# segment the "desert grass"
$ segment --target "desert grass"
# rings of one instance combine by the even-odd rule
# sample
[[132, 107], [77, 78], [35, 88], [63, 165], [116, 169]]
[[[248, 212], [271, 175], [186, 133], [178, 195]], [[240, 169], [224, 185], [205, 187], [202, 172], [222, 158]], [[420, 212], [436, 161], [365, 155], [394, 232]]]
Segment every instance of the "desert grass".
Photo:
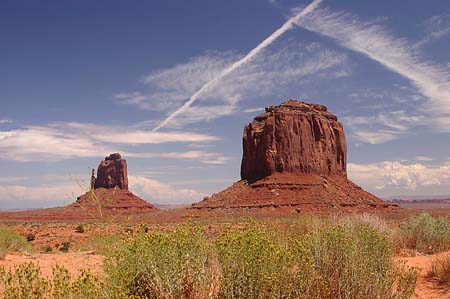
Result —
[[250, 220], [223, 226], [218, 232], [210, 233], [208, 225], [190, 222], [176, 226], [170, 230], [163, 228], [147, 229], [143, 226], [126, 233], [108, 237], [99, 236], [95, 243], [98, 249], [105, 257], [105, 271], [101, 277], [84, 271], [79, 277], [71, 277], [64, 267], [55, 267], [52, 278], [41, 278], [38, 265], [26, 264], [10, 270], [0, 269], [0, 291], [8, 298], [48, 298], [163, 299], [276, 299], [412, 299], [418, 271], [396, 264], [393, 258], [394, 246], [383, 222], [371, 216], [351, 217], [339, 220], [306, 215], [290, 223], [266, 222]]
[[421, 253], [428, 254], [436, 253], [448, 250], [450, 249], [450, 221], [445, 217], [434, 217], [426, 213], [424, 213], [417, 216], [407, 218], [393, 234], [394, 243], [398, 252], [399, 251], [406, 249]]
[[436, 281], [441, 285], [448, 287], [450, 287], [450, 255], [446, 254], [448, 255], [439, 256], [435, 258], [432, 262], [430, 271], [427, 274], [428, 278], [434, 279]]
[[23, 236], [16, 232], [8, 229], [4, 227], [0, 227], [0, 259], [4, 259], [8, 253], [15, 252], [31, 252], [31, 247]]

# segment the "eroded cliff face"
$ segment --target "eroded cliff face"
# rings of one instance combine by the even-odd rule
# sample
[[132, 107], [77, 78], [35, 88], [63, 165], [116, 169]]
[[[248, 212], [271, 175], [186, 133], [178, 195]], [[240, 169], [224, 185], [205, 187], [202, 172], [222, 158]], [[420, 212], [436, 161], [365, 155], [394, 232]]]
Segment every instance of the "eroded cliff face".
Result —
[[319, 212], [352, 212], [377, 210], [386, 211], [398, 208], [394, 205], [384, 202], [347, 179], [346, 168], [347, 147], [343, 127], [335, 115], [327, 111], [327, 106], [294, 100], [289, 100], [279, 105], [266, 108], [266, 112], [254, 118], [253, 122], [244, 128], [243, 141], [243, 157], [241, 165], [241, 180], [222, 191], [209, 197], [205, 197], [201, 202], [192, 205], [192, 209], [199, 210], [237, 211], [242, 210], [247, 212], [252, 211], [264, 213]]
[[122, 159], [120, 153], [114, 153], [105, 158], [105, 160], [101, 161], [98, 167], [97, 174], [94, 185], [94, 189], [100, 188], [104, 188], [108, 189], [115, 188], [116, 186], [123, 190], [128, 190], [127, 164], [125, 159]]
[[327, 111], [327, 106], [307, 103], [295, 100], [288, 100], [280, 105], [267, 107], [265, 113], [254, 118], [253, 122], [244, 128], [243, 141], [243, 157], [241, 165], [241, 179], [246, 180], [257, 180], [271, 175], [275, 173], [307, 173], [323, 175], [337, 175], [346, 177], [346, 159], [347, 149], [343, 127], [335, 115]]

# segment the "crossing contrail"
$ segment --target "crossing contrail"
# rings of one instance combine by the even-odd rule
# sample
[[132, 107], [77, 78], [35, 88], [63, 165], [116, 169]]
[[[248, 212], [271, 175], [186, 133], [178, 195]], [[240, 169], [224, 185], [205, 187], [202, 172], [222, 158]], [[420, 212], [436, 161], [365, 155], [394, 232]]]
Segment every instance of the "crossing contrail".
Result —
[[313, 11], [323, 0], [314, 0], [300, 12], [288, 20], [278, 29], [260, 43], [243, 57], [235, 62], [225, 69], [215, 77], [206, 83], [191, 96], [189, 100], [185, 102], [182, 106], [168, 116], [168, 117], [152, 130], [153, 132], [157, 131], [167, 125], [174, 118], [186, 110], [197, 100], [200, 95], [206, 91], [212, 86], [219, 82], [222, 78], [249, 61], [261, 51], [272, 43], [283, 34], [294, 27], [295, 23], [304, 16]]

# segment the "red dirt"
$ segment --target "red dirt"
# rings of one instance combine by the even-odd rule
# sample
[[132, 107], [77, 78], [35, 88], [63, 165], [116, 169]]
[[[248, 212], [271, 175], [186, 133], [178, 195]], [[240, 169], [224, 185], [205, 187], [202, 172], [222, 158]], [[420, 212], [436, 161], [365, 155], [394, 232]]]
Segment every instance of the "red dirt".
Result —
[[52, 270], [55, 265], [63, 266], [68, 270], [72, 277], [76, 277], [80, 274], [81, 270], [88, 270], [95, 274], [103, 274], [103, 256], [93, 254], [89, 252], [80, 252], [78, 253], [42, 254], [24, 255], [19, 255], [11, 254], [6, 256], [5, 260], [0, 260], [0, 265], [8, 269], [13, 268], [16, 266], [28, 263], [33, 263], [39, 265], [41, 270], [41, 275], [44, 277], [52, 277]]
[[416, 290], [416, 299], [446, 299], [450, 298], [450, 289], [445, 287], [441, 286], [431, 279], [427, 277], [427, 275], [431, 268], [432, 261], [439, 256], [446, 255], [450, 254], [450, 250], [449, 252], [442, 253], [434, 255], [418, 256], [405, 258], [401, 258], [398, 260], [406, 262], [406, 266], [419, 268], [419, 277], [417, 283]]
[[242, 180], [234, 184], [230, 187], [218, 193], [206, 198], [202, 202], [191, 205], [193, 210], [225, 210], [242, 209], [251, 211], [259, 209], [264, 209], [268, 212], [272, 211], [276, 213], [309, 212], [313, 211], [330, 213], [337, 212], [356, 212], [370, 210], [398, 210], [397, 206], [387, 203], [372, 195], [342, 176], [329, 176], [313, 174], [291, 173], [276, 173], [263, 179], [253, 182]]

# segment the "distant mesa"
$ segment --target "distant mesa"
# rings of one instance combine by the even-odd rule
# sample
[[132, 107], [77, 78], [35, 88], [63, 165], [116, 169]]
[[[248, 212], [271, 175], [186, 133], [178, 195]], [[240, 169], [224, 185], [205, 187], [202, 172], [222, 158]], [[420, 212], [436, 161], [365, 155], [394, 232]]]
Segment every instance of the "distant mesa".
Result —
[[241, 180], [225, 190], [206, 198], [202, 202], [191, 205], [193, 209], [260, 209], [264, 210], [271, 209], [290, 211], [328, 211], [332, 209], [353, 211], [375, 209], [395, 209], [395, 205], [385, 202], [348, 180], [346, 169], [347, 149], [343, 125], [338, 121], [336, 116], [328, 111], [326, 106], [291, 99], [279, 105], [267, 107], [266, 112], [255, 117], [253, 121], [244, 128], [243, 137], [243, 156], [241, 166]]
[[113, 153], [100, 162], [97, 171], [97, 177], [95, 177], [95, 170], [92, 171], [91, 180], [91, 190], [87, 192], [83, 195], [77, 198], [76, 202], [68, 206], [71, 208], [84, 208], [94, 213], [96, 209], [103, 209], [109, 212], [124, 214], [139, 213], [157, 210], [153, 205], [140, 198], [128, 190], [128, 185], [127, 164], [126, 160], [121, 157], [120, 153]]

